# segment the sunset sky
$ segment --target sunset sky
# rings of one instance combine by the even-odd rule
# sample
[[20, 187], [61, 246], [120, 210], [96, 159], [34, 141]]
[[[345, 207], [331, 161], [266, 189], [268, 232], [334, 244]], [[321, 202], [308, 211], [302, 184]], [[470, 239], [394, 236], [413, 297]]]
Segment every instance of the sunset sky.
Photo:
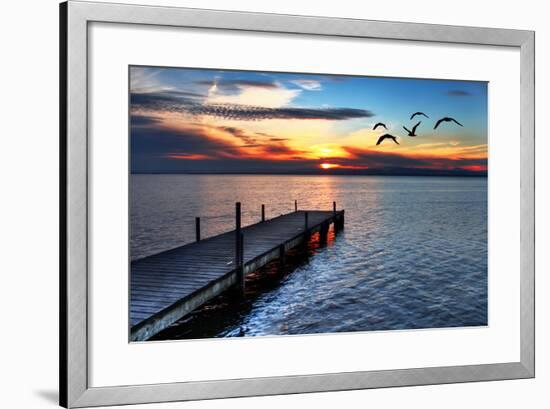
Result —
[[[174, 68], [134, 67], [130, 67], [130, 106], [131, 170], [135, 173], [149, 172], [214, 173], [430, 174], [487, 174], [487, 83], [482, 82], [366, 77]], [[445, 121], [434, 131], [435, 120], [445, 116], [455, 117], [464, 127]], [[387, 139], [377, 147], [376, 140], [386, 132], [398, 137], [399, 145]], [[415, 137], [409, 137], [402, 126], [410, 127], [422, 120]], [[389, 129], [371, 130], [376, 122], [384, 122]], [[421, 117], [409, 118], [416, 111], [424, 111], [430, 118]]]

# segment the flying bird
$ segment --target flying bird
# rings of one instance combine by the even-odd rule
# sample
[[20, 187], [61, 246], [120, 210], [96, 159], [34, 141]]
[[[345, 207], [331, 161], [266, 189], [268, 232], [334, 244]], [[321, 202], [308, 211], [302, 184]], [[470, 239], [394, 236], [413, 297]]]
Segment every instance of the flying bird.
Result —
[[389, 139], [393, 140], [396, 144], [399, 144], [399, 142], [397, 142], [397, 140], [395, 136], [389, 134], [385, 134], [381, 136], [380, 136], [376, 144], [377, 145], [381, 144], [385, 139]]
[[404, 129], [408, 132], [408, 136], [414, 137], [417, 136], [415, 132], [416, 132], [417, 127], [421, 124], [420, 120], [416, 125], [413, 126], [412, 130], [409, 130], [407, 127], [403, 126]]
[[377, 128], [378, 127], [380, 126], [385, 127], [383, 128], [387, 130], [387, 128], [385, 124], [380, 122], [376, 124], [375, 124], [373, 128], [373, 130], [376, 130]]
[[444, 117], [440, 119], [436, 122], [436, 123], [434, 127], [435, 130], [442, 122], [454, 122], [458, 125], [462, 127], [463, 125], [453, 118], [451, 117]]
[[425, 113], [418, 111], [420, 112], [416, 112], [411, 115], [410, 120], [412, 120], [415, 116], [419, 115], [423, 115], [424, 117], [429, 118]]

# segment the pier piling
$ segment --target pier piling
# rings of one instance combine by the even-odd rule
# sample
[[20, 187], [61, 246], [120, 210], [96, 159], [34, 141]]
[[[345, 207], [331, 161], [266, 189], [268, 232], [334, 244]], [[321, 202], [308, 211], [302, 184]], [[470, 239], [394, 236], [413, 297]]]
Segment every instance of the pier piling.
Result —
[[282, 271], [283, 270], [286, 262], [286, 257], [285, 246], [286, 245], [282, 244], [280, 245], [279, 246], [279, 267]]
[[243, 290], [243, 284], [242, 279], [244, 274], [242, 270], [242, 258], [243, 252], [242, 247], [243, 241], [241, 225], [241, 203], [236, 201], [235, 208], [235, 263], [237, 271], [237, 287], [241, 290], [241, 294]]
[[327, 244], [328, 235], [329, 227], [329, 223], [325, 222], [323, 222], [319, 233], [319, 239], [320, 245], [324, 246], [325, 245]]
[[195, 220], [195, 228], [196, 238], [196, 242], [198, 242], [201, 240], [200, 223], [200, 217], [196, 217]]
[[240, 291], [240, 296], [244, 296], [245, 288], [245, 284], [244, 261], [244, 234], [240, 231], [238, 242], [238, 247], [239, 255], [238, 253], [237, 282], [237, 286]]

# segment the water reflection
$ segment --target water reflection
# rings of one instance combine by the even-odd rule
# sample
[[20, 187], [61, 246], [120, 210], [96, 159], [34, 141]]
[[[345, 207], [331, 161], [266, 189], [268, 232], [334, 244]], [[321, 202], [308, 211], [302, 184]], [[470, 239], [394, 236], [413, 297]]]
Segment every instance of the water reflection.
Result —
[[[259, 270], [247, 275], [245, 282], [245, 292], [244, 296], [238, 291], [229, 291], [220, 295], [163, 331], [154, 336], [150, 340], [183, 339], [194, 339], [229, 336], [246, 336], [250, 330], [243, 321], [253, 308], [255, 302], [259, 297], [277, 289], [296, 269], [307, 265], [311, 257], [319, 253], [325, 247], [334, 245], [335, 236], [334, 229], [330, 228], [327, 237], [326, 243], [322, 243], [318, 232], [311, 235], [306, 247], [300, 246], [289, 251], [285, 258], [284, 264], [279, 260], [274, 260]], [[287, 331], [289, 327], [282, 327], [282, 332]]]

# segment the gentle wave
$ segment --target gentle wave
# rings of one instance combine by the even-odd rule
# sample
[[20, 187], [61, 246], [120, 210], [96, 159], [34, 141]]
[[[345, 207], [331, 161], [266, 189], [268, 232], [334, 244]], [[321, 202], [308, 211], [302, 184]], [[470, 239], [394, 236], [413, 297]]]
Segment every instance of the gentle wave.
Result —
[[195, 217], [200, 215], [203, 238], [233, 229], [234, 223], [234, 202], [241, 201], [243, 208], [243, 225], [259, 222], [261, 204], [265, 204], [267, 218], [292, 211], [296, 199], [300, 209], [331, 209], [333, 200], [346, 211], [346, 229], [335, 237], [331, 232], [329, 244], [322, 248], [312, 240], [307, 257], [297, 253], [285, 271], [279, 271], [276, 262], [246, 280], [250, 287], [245, 300], [233, 300], [230, 294], [219, 298], [157, 336], [158, 339], [298, 334], [487, 325], [487, 180], [482, 178], [337, 176], [200, 175], [131, 175], [131, 258], [136, 259], [194, 241]]

